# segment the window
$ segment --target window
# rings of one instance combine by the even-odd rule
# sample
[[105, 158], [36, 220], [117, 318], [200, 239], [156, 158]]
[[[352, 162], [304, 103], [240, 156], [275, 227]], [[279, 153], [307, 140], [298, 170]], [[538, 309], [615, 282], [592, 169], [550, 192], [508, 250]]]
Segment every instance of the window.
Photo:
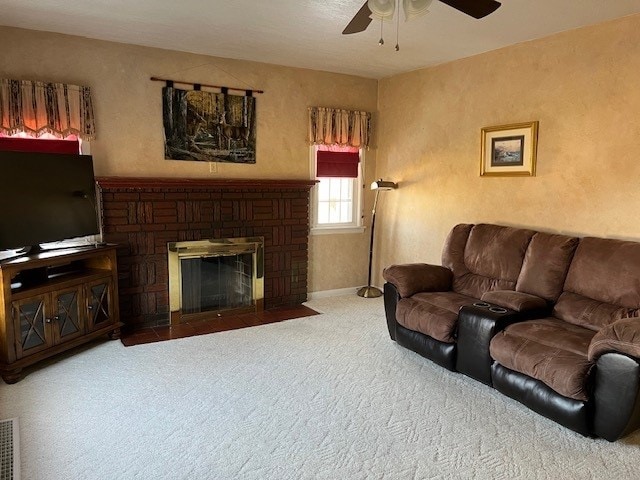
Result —
[[311, 148], [311, 157], [313, 177], [320, 182], [312, 190], [311, 200], [312, 204], [312, 234], [343, 233], [360, 233], [364, 231], [362, 224], [362, 180], [364, 168], [363, 150], [357, 148], [319, 145]]

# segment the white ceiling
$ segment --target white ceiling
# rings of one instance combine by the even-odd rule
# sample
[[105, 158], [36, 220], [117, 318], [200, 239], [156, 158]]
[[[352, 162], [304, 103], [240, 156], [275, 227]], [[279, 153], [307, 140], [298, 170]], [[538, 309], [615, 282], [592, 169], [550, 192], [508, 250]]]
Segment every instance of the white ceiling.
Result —
[[80, 2], [65, 0], [0, 0], [0, 25], [70, 34], [105, 40], [239, 59], [380, 78], [465, 57], [559, 32], [597, 23], [640, 12], [640, 0], [502, 0], [502, 6], [493, 14], [478, 21], [436, 0], [427, 15], [400, 25], [400, 52], [395, 51], [395, 23], [385, 25], [385, 46], [377, 46], [381, 25], [374, 21], [364, 33], [343, 36], [341, 32], [365, 0], [84, 0]]

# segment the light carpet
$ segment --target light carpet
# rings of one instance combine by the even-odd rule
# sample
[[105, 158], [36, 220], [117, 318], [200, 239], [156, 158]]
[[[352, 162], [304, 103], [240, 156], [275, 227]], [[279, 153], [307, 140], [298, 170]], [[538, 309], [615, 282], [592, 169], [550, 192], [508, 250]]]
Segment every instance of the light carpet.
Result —
[[354, 296], [313, 300], [308, 305], [324, 314], [258, 327], [126, 348], [119, 342], [103, 342], [37, 369], [17, 384], [0, 386], [0, 417], [20, 417], [22, 479], [351, 479], [637, 479], [640, 474], [640, 433], [616, 443], [584, 438], [528, 410], [518, 403], [469, 378], [445, 370], [390, 341], [386, 330], [382, 299], [364, 299]]

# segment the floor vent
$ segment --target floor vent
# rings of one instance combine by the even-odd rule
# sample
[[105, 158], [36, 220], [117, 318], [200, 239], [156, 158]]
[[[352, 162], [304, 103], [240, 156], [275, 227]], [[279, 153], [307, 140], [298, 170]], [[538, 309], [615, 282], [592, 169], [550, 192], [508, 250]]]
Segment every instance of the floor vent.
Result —
[[19, 441], [18, 418], [4, 420], [0, 420], [0, 480], [20, 480], [20, 475]]

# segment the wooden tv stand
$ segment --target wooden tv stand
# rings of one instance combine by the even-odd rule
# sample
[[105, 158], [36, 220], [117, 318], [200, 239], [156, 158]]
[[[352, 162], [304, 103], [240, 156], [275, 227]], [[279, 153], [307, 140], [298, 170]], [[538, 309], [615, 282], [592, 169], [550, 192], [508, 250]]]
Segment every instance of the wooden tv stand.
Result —
[[94, 247], [77, 247], [58, 250], [51, 250], [0, 261], [0, 374], [6, 383], [16, 383], [21, 377], [23, 368], [106, 334], [113, 338], [119, 338], [120, 328], [117, 283], [116, 245]]

